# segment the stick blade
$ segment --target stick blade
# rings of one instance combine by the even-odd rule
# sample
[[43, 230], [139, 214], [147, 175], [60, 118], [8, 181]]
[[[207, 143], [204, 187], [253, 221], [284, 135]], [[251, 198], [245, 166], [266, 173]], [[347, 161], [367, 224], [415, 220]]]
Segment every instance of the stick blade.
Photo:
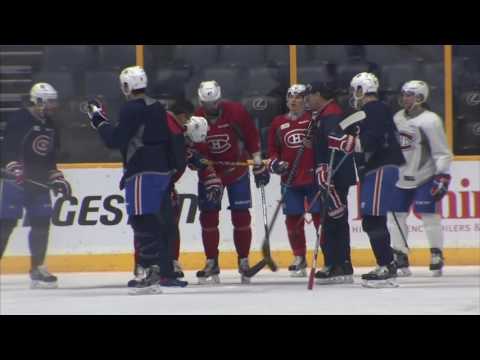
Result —
[[366, 113], [363, 111], [358, 111], [349, 116], [342, 121], [341, 121], [339, 125], [342, 130], [344, 130], [356, 123], [360, 122], [366, 118]]

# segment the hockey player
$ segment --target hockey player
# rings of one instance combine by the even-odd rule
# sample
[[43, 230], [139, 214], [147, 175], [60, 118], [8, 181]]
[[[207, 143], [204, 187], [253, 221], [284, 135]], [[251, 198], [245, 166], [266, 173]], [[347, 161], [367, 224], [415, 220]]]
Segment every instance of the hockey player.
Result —
[[[179, 99], [174, 104], [168, 112], [167, 110], [167, 116], [172, 123], [175, 122], [180, 126], [178, 130], [184, 133], [187, 146], [186, 156], [187, 165], [192, 169], [200, 172], [201, 177], [214, 172], [210, 167], [201, 161], [204, 160], [193, 147], [193, 143], [200, 143], [205, 141], [208, 130], [208, 124], [205, 118], [191, 116], [194, 111], [194, 106], [188, 100]], [[178, 226], [180, 218], [180, 205], [177, 192], [175, 188], [175, 184], [182, 176], [184, 172], [177, 172], [174, 177], [170, 196], [176, 223], [175, 236], [175, 243], [173, 249], [173, 269], [176, 278], [183, 278], [184, 274], [179, 262], [180, 250], [180, 231]], [[146, 276], [144, 268], [139, 265], [138, 256], [139, 258], [139, 242], [134, 240], [135, 253], [134, 255], [135, 265], [134, 270], [135, 278], [128, 283], [128, 287], [134, 287]], [[220, 192], [219, 186], [213, 189], [209, 188], [208, 191], [213, 191]]]
[[[306, 246], [304, 223], [305, 200], [310, 203], [314, 198], [318, 190], [314, 176], [314, 151], [312, 147], [311, 137], [307, 138], [306, 130], [311, 126], [312, 116], [310, 112], [305, 111], [305, 98], [307, 94], [307, 86], [300, 84], [295, 84], [288, 89], [286, 100], [289, 113], [278, 116], [273, 120], [268, 133], [268, 152], [270, 160], [269, 167], [270, 172], [281, 176], [281, 190], [284, 197], [283, 212], [286, 217], [286, 225], [289, 242], [295, 258], [293, 264], [288, 267], [292, 277], [307, 277]], [[304, 146], [304, 152], [291, 184], [286, 183], [298, 151]], [[319, 200], [312, 206], [311, 213], [317, 232], [319, 226], [321, 209]]]
[[448, 147], [441, 118], [435, 113], [428, 110], [426, 103], [429, 97], [429, 88], [426, 82], [420, 81], [408, 81], [402, 88], [402, 100], [404, 109], [395, 114], [394, 119], [400, 134], [401, 147], [407, 163], [399, 169], [399, 177], [394, 194], [392, 198], [393, 207], [388, 219], [390, 231], [392, 236], [392, 243], [399, 276], [410, 276], [407, 241], [408, 237], [407, 217], [411, 205], [414, 205], [416, 212], [421, 215], [426, 235], [429, 242], [431, 253], [430, 269], [435, 276], [441, 276], [444, 263], [443, 254], [443, 247], [444, 239], [441, 227], [441, 218], [438, 212], [437, 205], [446, 194], [451, 180], [450, 169], [453, 155]]
[[[216, 177], [212, 175], [200, 179], [198, 189], [201, 227], [203, 244], [207, 260], [204, 268], [196, 273], [200, 283], [204, 283], [208, 280], [219, 282], [220, 267], [218, 263], [219, 247], [219, 215], [224, 188], [227, 188], [233, 227], [233, 238], [238, 257], [238, 267], [242, 283], [248, 283], [249, 279], [242, 274], [249, 269], [248, 258], [252, 239], [250, 207], [252, 207], [249, 169], [245, 167], [233, 167], [214, 164], [216, 174], [221, 179], [222, 191], [218, 198], [208, 197], [207, 187], [218, 184]], [[269, 173], [261, 158], [259, 133], [251, 117], [244, 107], [238, 103], [222, 99], [221, 86], [215, 81], [205, 81], [200, 84], [198, 91], [200, 106], [194, 115], [206, 117], [210, 127], [206, 144], [196, 144], [195, 148], [204, 156], [214, 162], [222, 161], [241, 162], [253, 158], [254, 164], [253, 171], [256, 187], [268, 185], [270, 177]]]
[[157, 101], [146, 96], [147, 77], [142, 67], [134, 66], [123, 70], [120, 75], [121, 89], [127, 101], [121, 109], [119, 116], [118, 126], [113, 126], [106, 116], [101, 103], [95, 100], [89, 102], [88, 114], [92, 125], [98, 132], [107, 147], [120, 150], [123, 158], [124, 173], [119, 187], [126, 192], [127, 211], [138, 247], [138, 264], [146, 269], [146, 277], [136, 285], [136, 292], [161, 292], [160, 286], [186, 286], [187, 282], [177, 280], [173, 271], [173, 248], [175, 240], [175, 218], [170, 196], [175, 174], [184, 172], [185, 166], [185, 145], [184, 136], [177, 122], [168, 116], [163, 106]]
[[[391, 200], [391, 195], [394, 189], [395, 175], [398, 167], [405, 163], [398, 139], [398, 131], [393, 120], [393, 116], [389, 107], [378, 99], [379, 82], [376, 76], [370, 73], [360, 73], [351, 80], [351, 87], [354, 108], [363, 110], [365, 119], [346, 128], [344, 133], [356, 137], [356, 148], [363, 156], [359, 165], [361, 193], [360, 197], [363, 230], [367, 233], [378, 265], [376, 269], [369, 273], [362, 275], [363, 285], [369, 287], [396, 287], [396, 268], [390, 243], [390, 236], [387, 226], [387, 214]], [[347, 136], [343, 141], [339, 141], [337, 145], [328, 147], [345, 152], [345, 146], [350, 140]]]
[[[344, 148], [349, 157], [344, 161], [331, 180], [329, 197], [324, 203], [327, 207], [326, 217], [323, 223], [325, 237], [321, 238], [321, 245], [324, 256], [325, 267], [316, 273], [317, 282], [322, 284], [343, 283], [353, 283], [353, 271], [350, 253], [350, 232], [348, 220], [348, 207], [347, 200], [349, 187], [356, 184], [356, 177], [353, 160], [354, 138], [350, 137], [350, 142], [346, 141]], [[321, 82], [315, 82], [310, 85], [309, 90], [308, 102], [311, 109], [315, 123], [314, 144], [316, 167], [316, 182], [326, 195], [330, 152], [328, 148], [329, 142], [329, 136], [336, 141], [342, 141], [347, 140], [348, 134], [342, 139], [342, 134], [338, 134], [338, 125], [343, 119], [343, 112], [335, 100], [335, 94], [332, 84]], [[336, 153], [333, 164], [333, 169], [337, 168], [340, 162], [344, 157], [344, 153]]]
[[26, 218], [32, 228], [29, 234], [29, 245], [31, 256], [31, 266], [30, 275], [32, 288], [54, 288], [58, 286], [57, 277], [49, 273], [44, 264], [47, 249], [52, 208], [49, 187], [56, 195], [61, 194], [66, 197], [71, 197], [71, 187], [61, 171], [57, 170], [56, 155], [59, 149], [59, 137], [51, 118], [58, 106], [58, 92], [48, 83], [37, 83], [30, 89], [30, 104], [26, 107], [14, 112], [8, 122], [5, 131], [5, 139], [3, 145], [2, 174], [5, 178], [0, 180], [0, 259], [3, 255], [9, 238], [23, 213], [23, 208], [26, 208]]

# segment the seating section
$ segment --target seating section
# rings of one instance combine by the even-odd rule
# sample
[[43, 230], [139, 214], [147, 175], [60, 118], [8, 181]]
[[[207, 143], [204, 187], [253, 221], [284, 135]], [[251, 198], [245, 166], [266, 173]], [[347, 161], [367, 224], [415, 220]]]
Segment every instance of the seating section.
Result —
[[76, 94], [73, 76], [71, 72], [64, 72], [56, 71], [58, 72], [50, 71], [46, 71], [44, 72], [40, 72], [33, 74], [32, 81], [33, 79], [33, 83], [40, 82], [46, 82], [52, 85], [57, 91], [61, 100], [70, 99]]
[[234, 64], [242, 66], [257, 66], [265, 63], [265, 45], [221, 45], [219, 51], [219, 59], [220, 63], [229, 64]]
[[94, 48], [89, 45], [50, 45], [44, 47], [43, 68], [44, 71], [73, 71], [89, 69], [95, 65], [96, 57]]
[[136, 49], [135, 45], [100, 45], [99, 48], [99, 62], [100, 66], [104, 69], [115, 69], [120, 70], [128, 66], [136, 65]]
[[191, 65], [195, 70], [198, 70], [208, 66], [212, 66], [218, 62], [219, 51], [219, 47], [216, 45], [176, 45], [173, 54], [173, 59], [175, 63]]

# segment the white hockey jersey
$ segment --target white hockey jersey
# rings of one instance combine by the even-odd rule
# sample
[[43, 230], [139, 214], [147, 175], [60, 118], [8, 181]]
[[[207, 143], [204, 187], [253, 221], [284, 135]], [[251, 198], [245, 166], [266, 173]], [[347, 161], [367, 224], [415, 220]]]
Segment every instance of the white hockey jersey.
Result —
[[430, 179], [435, 175], [440, 174], [449, 174], [453, 156], [447, 144], [446, 137], [441, 118], [436, 113], [426, 110], [414, 118], [407, 117], [403, 109], [394, 115], [394, 120], [400, 135], [400, 143], [402, 151], [406, 160], [406, 165], [399, 167], [399, 180], [397, 184], [399, 188], [409, 189], [418, 187]]

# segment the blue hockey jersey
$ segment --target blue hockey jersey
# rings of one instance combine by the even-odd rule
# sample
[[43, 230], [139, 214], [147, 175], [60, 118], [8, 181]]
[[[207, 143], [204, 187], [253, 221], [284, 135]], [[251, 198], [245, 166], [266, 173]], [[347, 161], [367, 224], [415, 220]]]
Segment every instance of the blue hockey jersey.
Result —
[[8, 118], [7, 125], [4, 132], [4, 140], [2, 144], [2, 150], [1, 165], [3, 169], [9, 162], [16, 161], [23, 162], [24, 168], [24, 174], [26, 178], [40, 182], [47, 182], [50, 170], [56, 170], [56, 157], [59, 147], [59, 137], [52, 120], [48, 118], [42, 121], [33, 116], [28, 109], [23, 108], [16, 111]]
[[124, 172], [123, 182], [136, 175], [143, 173], [149, 173], [172, 176], [176, 173], [182, 173], [186, 166], [186, 160], [185, 139], [181, 128], [168, 117], [165, 109], [161, 103], [148, 97], [128, 101], [120, 110], [118, 126], [114, 126], [110, 123], [105, 123], [97, 129], [106, 147], [120, 150], [123, 158]]

